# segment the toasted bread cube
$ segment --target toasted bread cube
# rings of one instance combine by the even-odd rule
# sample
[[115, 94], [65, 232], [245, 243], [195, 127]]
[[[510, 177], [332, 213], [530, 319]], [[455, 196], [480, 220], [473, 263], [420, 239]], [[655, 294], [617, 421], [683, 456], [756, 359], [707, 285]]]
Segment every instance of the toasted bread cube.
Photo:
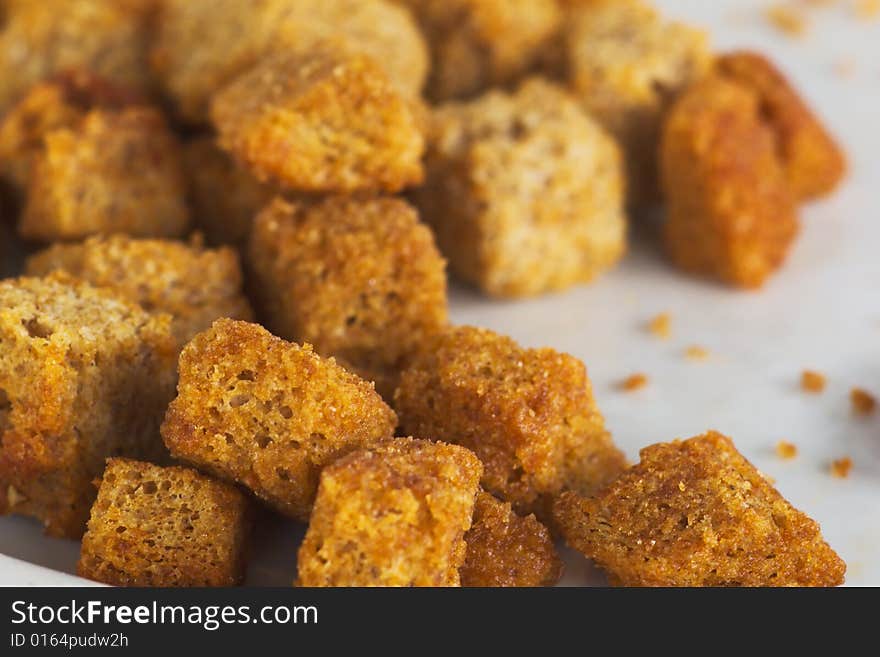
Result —
[[3, 7], [4, 20], [0, 29], [0, 68], [4, 73], [0, 81], [0, 116], [25, 94], [31, 86], [52, 75], [71, 70], [89, 70], [113, 83], [148, 93], [152, 86], [148, 63], [149, 23], [150, 8], [116, 0], [5, 0]]
[[770, 125], [776, 134], [786, 176], [798, 199], [805, 200], [830, 194], [844, 177], [847, 166], [845, 154], [822, 123], [774, 64], [761, 54], [745, 51], [729, 53], [719, 59], [718, 68], [723, 75], [753, 90], [759, 96], [762, 116]]
[[543, 518], [549, 498], [569, 489], [587, 494], [609, 482], [627, 466], [623, 455], [614, 445], [595, 404], [584, 364], [573, 357], [548, 349], [523, 349], [511, 339], [480, 328], [455, 327], [427, 339], [402, 376], [394, 398], [403, 431], [409, 434], [426, 435], [473, 449], [486, 466], [482, 482], [485, 489], [511, 504], [521, 515], [534, 512]]
[[717, 76], [707, 78], [691, 87], [674, 105], [664, 128], [661, 149], [661, 169], [664, 192], [668, 204], [665, 231], [666, 246], [674, 264], [685, 271], [711, 276], [730, 285], [749, 288], [760, 287], [772, 272], [781, 265], [798, 231], [796, 202], [777, 154], [777, 142], [771, 128], [762, 120], [760, 99], [746, 87]]
[[465, 533], [470, 527], [482, 466], [474, 454], [461, 447], [409, 438], [392, 440], [371, 448], [349, 454], [324, 469], [306, 537], [298, 553], [298, 586], [460, 586], [459, 569], [466, 556]]
[[626, 159], [629, 202], [637, 206], [656, 202], [659, 197], [656, 155], [663, 119], [670, 104], [685, 87], [708, 71], [713, 61], [705, 32], [680, 23], [666, 21], [645, 0], [594, 0], [579, 4], [569, 12], [564, 33], [567, 70], [571, 87], [589, 113], [611, 132], [621, 145]]
[[509, 503], [503, 503], [482, 490], [477, 494], [472, 525], [465, 537], [467, 547], [466, 560], [460, 569], [461, 585], [465, 587], [537, 587], [554, 585], [562, 575], [563, 565], [556, 551], [550, 532], [532, 515], [523, 518], [514, 513]]
[[429, 42], [432, 60], [432, 68], [426, 94], [435, 102], [477, 95], [492, 87], [509, 84], [530, 70], [560, 25], [562, 15], [555, 0], [395, 0], [410, 8], [420, 24]]
[[247, 514], [248, 501], [242, 492], [230, 484], [220, 482], [186, 467], [164, 467], [124, 458], [110, 458], [107, 462], [83, 540], [77, 571], [80, 576], [108, 584], [122, 586], [180, 587], [201, 586], [232, 586], [240, 583], [244, 573], [244, 554], [248, 527]]
[[519, 297], [539, 294], [591, 280], [615, 263], [626, 250], [626, 221], [623, 209], [624, 179], [620, 153], [615, 143], [562, 89], [538, 79], [528, 81], [513, 95], [496, 90], [471, 103], [446, 105], [438, 109], [431, 120], [427, 161], [427, 183], [413, 194], [424, 218], [434, 228], [439, 246], [456, 275], [494, 297]]
[[200, 137], [185, 143], [183, 153], [185, 168], [189, 175], [190, 197], [194, 221], [205, 234], [209, 244], [243, 245], [247, 241], [255, 215], [277, 195], [278, 190], [271, 185], [261, 183], [245, 168], [239, 165], [217, 146], [213, 137]]
[[268, 56], [217, 93], [212, 103], [211, 116], [218, 131], [220, 146], [253, 171], [260, 181], [271, 181], [289, 189], [311, 192], [397, 191], [422, 181], [421, 157], [425, 146], [415, 107], [396, 91], [385, 74], [373, 60], [363, 55], [353, 54], [327, 41], [307, 50], [293, 49]]
[[174, 344], [168, 316], [154, 316], [114, 294], [57, 274], [44, 278], [8, 279], [0, 282], [0, 430], [0, 514], [13, 513], [39, 517], [50, 535], [76, 538], [82, 535], [95, 494], [91, 481], [103, 471], [105, 457], [118, 455], [157, 459], [167, 454], [156, 431], [174, 388]]
[[569, 545], [588, 556], [607, 572], [611, 583], [628, 586], [834, 586], [844, 582], [845, 564], [823, 540], [818, 524], [790, 505], [736, 449], [732, 441], [720, 434], [713, 432], [688, 440], [654, 445], [641, 450], [641, 461], [590, 500], [573, 493], [564, 493], [554, 506], [554, 515]]
[[317, 356], [309, 345], [301, 346], [277, 338], [258, 325], [222, 318], [206, 331], [196, 336], [182, 351], [179, 362], [178, 396], [169, 407], [160, 431], [172, 455], [224, 479], [240, 483], [285, 515], [306, 520], [312, 507], [321, 469], [341, 455], [391, 437], [397, 422], [395, 414], [381, 399], [372, 386], [330, 360]]
[[380, 63], [400, 92], [413, 97], [419, 94], [427, 76], [428, 62], [427, 47], [414, 19], [403, 9], [383, 0], [263, 0], [259, 2], [244, 2], [240, 0], [164, 0], [151, 59], [154, 69], [181, 116], [191, 123], [207, 123], [210, 98], [215, 91], [255, 64], [266, 54], [283, 50], [289, 42], [305, 49], [325, 37], [343, 40], [348, 46], [373, 58]]
[[256, 219], [249, 248], [249, 267], [253, 276], [254, 290], [269, 328], [277, 335], [293, 341], [311, 343], [319, 354], [334, 357], [367, 380], [375, 381], [380, 394], [391, 400], [404, 361], [428, 335], [446, 326], [447, 318], [445, 263], [437, 251], [430, 229], [419, 223], [416, 211], [403, 200], [392, 198], [355, 199], [344, 197], [331, 197], [313, 204], [294, 204], [276, 198]]
[[209, 328], [214, 320], [225, 317], [247, 320], [252, 319], [253, 313], [242, 291], [242, 276], [237, 252], [229, 247], [213, 250], [203, 248], [197, 241], [189, 244], [166, 240], [133, 239], [122, 235], [108, 237], [95, 237], [78, 244], [57, 244], [30, 257], [25, 265], [28, 275], [44, 275], [52, 271], [64, 271], [95, 286], [112, 288], [123, 297], [138, 304], [147, 311], [167, 313], [173, 317], [172, 330], [181, 347], [198, 333]]
[[137, 107], [115, 112], [96, 110], [90, 111], [77, 127], [54, 130], [45, 134], [43, 151], [34, 164], [27, 192], [27, 200], [18, 230], [27, 239], [43, 241], [74, 240], [97, 234], [123, 233], [143, 237], [179, 237], [187, 231], [190, 219], [186, 195], [186, 179], [183, 172], [179, 145], [159, 112], [151, 108]]
[[51, 79], [34, 85], [23, 98], [8, 111], [0, 123], [0, 178], [21, 197], [26, 189], [35, 161], [43, 152], [45, 136], [53, 130], [77, 126], [89, 110], [97, 108], [119, 108], [136, 103], [139, 99], [136, 94], [109, 83], [85, 71], [78, 71], [58, 75]]

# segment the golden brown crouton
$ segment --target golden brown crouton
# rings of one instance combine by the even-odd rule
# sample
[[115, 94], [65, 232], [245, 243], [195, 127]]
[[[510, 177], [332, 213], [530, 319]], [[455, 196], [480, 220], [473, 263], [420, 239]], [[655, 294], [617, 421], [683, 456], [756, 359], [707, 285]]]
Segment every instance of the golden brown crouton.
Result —
[[465, 559], [464, 533], [469, 529], [482, 468], [475, 455], [462, 447], [408, 438], [391, 440], [374, 447], [347, 455], [324, 469], [306, 537], [298, 553], [298, 585], [305, 586], [455, 586], [460, 585], [458, 569]]
[[231, 586], [241, 582], [244, 572], [244, 554], [247, 530], [247, 498], [234, 486], [214, 480], [189, 468], [159, 466], [129, 459], [111, 458], [107, 462], [83, 541], [77, 571], [80, 576], [116, 586], [182, 587], [191, 586]]
[[259, 180], [275, 182], [286, 188], [308, 192], [397, 191], [422, 181], [421, 159], [424, 143], [415, 111], [409, 102], [394, 89], [384, 72], [369, 57], [350, 53], [328, 41], [307, 50], [290, 50], [270, 56], [218, 92], [212, 103], [211, 116], [219, 134], [219, 145], [252, 170]]
[[70, 70], [87, 70], [115, 84], [145, 92], [151, 88], [147, 57], [149, 37], [149, 7], [111, 0], [6, 0], [4, 4], [3, 23], [0, 27], [0, 70], [4, 71], [0, 83], [0, 115], [25, 94], [31, 86], [52, 75]]
[[106, 82], [85, 71], [63, 73], [33, 86], [24, 97], [7, 112], [0, 123], [0, 178], [16, 192], [17, 196], [22, 196], [30, 178], [34, 162], [43, 153], [45, 136], [54, 130], [62, 128], [75, 128], [91, 109], [100, 108], [114, 109], [138, 103], [138, 95]]
[[760, 98], [747, 88], [723, 78], [716, 76], [707, 78], [688, 89], [672, 108], [665, 126], [661, 149], [661, 170], [664, 191], [668, 205], [665, 229], [665, 242], [672, 261], [683, 270], [711, 276], [731, 285], [750, 288], [761, 286], [769, 275], [781, 265], [798, 231], [795, 200], [777, 154], [777, 143], [772, 129], [762, 120]]
[[424, 219], [434, 228], [438, 243], [453, 272], [490, 295], [504, 297], [528, 296], [565, 288], [594, 278], [615, 263], [626, 249], [626, 221], [623, 209], [624, 179], [619, 150], [613, 140], [561, 89], [540, 79], [531, 79], [512, 95], [497, 90], [469, 103], [444, 105], [435, 111], [430, 123], [426, 185], [413, 193]]
[[249, 236], [254, 217], [279, 191], [271, 185], [262, 184], [245, 168], [239, 165], [217, 146], [212, 136], [193, 139], [184, 144], [183, 154], [185, 169], [189, 176], [189, 190], [194, 222], [203, 230], [209, 243], [218, 244], [243, 245]]
[[152, 316], [112, 293], [56, 274], [46, 278], [8, 279], [0, 283], [0, 430], [0, 513], [16, 513], [40, 518], [50, 535], [76, 538], [82, 534], [95, 493], [91, 481], [103, 471], [105, 457], [116, 455], [159, 459], [165, 452], [156, 432], [163, 412], [174, 391], [174, 345], [168, 316]]
[[659, 197], [656, 155], [663, 119], [670, 104], [687, 85], [708, 71], [712, 58], [706, 33], [678, 22], [668, 22], [644, 0], [596, 0], [579, 3], [569, 12], [563, 32], [566, 61], [570, 85], [588, 112], [613, 134], [622, 146], [628, 171], [628, 189], [630, 202], [638, 206], [655, 202]]
[[255, 64], [266, 54], [283, 52], [289, 43], [306, 50], [318, 40], [329, 38], [342, 40], [351, 48], [371, 57], [380, 64], [401, 93], [416, 97], [424, 84], [428, 66], [427, 47], [412, 17], [403, 9], [383, 0], [262, 0], [258, 2], [245, 2], [241, 0], [164, 0], [158, 23], [156, 43], [152, 55], [153, 67], [183, 118], [192, 123], [207, 122], [210, 97], [221, 87]]
[[460, 570], [461, 584], [465, 587], [529, 587], [552, 586], [560, 579], [563, 567], [549, 532], [533, 515], [522, 517], [513, 512], [509, 503], [502, 503], [490, 494], [481, 491], [477, 494], [472, 527], [465, 536], [467, 547], [466, 559]]
[[74, 240], [97, 234], [123, 233], [143, 237], [177, 237], [185, 234], [189, 225], [186, 186], [179, 145], [159, 112], [151, 108], [139, 107], [114, 111], [96, 110], [90, 111], [78, 126], [50, 131], [45, 135], [43, 151], [35, 161], [27, 192], [27, 200], [18, 230], [24, 238], [41, 241]]
[[321, 468], [342, 455], [392, 436], [396, 423], [396, 416], [369, 384], [337, 365], [334, 360], [319, 358], [308, 345], [302, 347], [277, 338], [258, 325], [221, 318], [210, 329], [194, 337], [180, 355], [178, 395], [169, 407], [160, 431], [173, 456], [193, 464], [221, 478], [243, 484], [283, 514], [306, 520], [312, 507]]
[[492, 87], [508, 84], [528, 71], [533, 66], [560, 23], [561, 14], [555, 0], [395, 0], [410, 8], [422, 27], [431, 48], [432, 68], [427, 91], [428, 96], [436, 102], [479, 94]]
[[172, 330], [181, 347], [198, 333], [210, 327], [214, 320], [224, 317], [249, 320], [253, 315], [248, 302], [242, 293], [242, 276], [237, 253], [229, 247], [216, 250], [204, 249], [197, 241], [189, 244], [166, 240], [133, 239], [122, 235], [108, 237], [95, 237], [78, 244], [57, 244], [30, 257], [26, 265], [27, 274], [39, 276], [59, 269], [96, 286], [112, 288], [123, 297], [139, 305], [149, 312], [162, 312], [173, 316]]
[[569, 544], [605, 570], [613, 584], [627, 586], [829, 586], [842, 584], [846, 565], [822, 539], [818, 524], [790, 505], [736, 449], [730, 439], [712, 431], [695, 439], [655, 445], [641, 450], [641, 461], [590, 500], [567, 492], [555, 503], [555, 518]]
[[518, 513], [544, 513], [547, 498], [569, 489], [588, 494], [612, 480], [626, 465], [624, 456], [614, 445], [594, 401], [584, 365], [574, 357], [547, 349], [523, 349], [512, 340], [483, 329], [457, 327], [427, 339], [403, 375], [394, 399], [403, 432], [458, 443], [473, 450], [484, 463], [483, 487], [512, 504]]
[[277, 199], [256, 218], [248, 252], [249, 268], [253, 275], [253, 289], [269, 328], [276, 334], [292, 341], [311, 343], [321, 355], [333, 356], [366, 379], [376, 382], [378, 391], [390, 401], [405, 360], [429, 334], [445, 326], [447, 319], [445, 264], [436, 249], [430, 230], [418, 221], [417, 212], [403, 200], [390, 198], [358, 199], [333, 196], [313, 204], [296, 204]]
[[751, 89], [759, 98], [762, 117], [776, 133], [778, 153], [781, 157], [788, 181], [798, 199], [805, 200], [829, 194], [835, 189], [845, 175], [847, 165], [844, 153], [818, 118], [790, 84], [783, 74], [764, 56], [754, 52], [742, 51], [725, 55], [719, 59], [718, 66], [722, 74], [730, 79]]

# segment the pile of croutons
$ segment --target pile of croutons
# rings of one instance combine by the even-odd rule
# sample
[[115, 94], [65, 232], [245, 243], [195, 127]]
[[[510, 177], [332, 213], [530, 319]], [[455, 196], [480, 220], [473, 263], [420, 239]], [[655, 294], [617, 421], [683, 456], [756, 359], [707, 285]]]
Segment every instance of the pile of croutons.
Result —
[[563, 573], [555, 541], [563, 539], [623, 585], [837, 585], [846, 566], [823, 540], [817, 524], [787, 503], [725, 437], [715, 433], [646, 448], [634, 467], [615, 446], [597, 407], [584, 363], [551, 349], [527, 349], [492, 331], [448, 324], [446, 271], [493, 297], [534, 296], [593, 280], [625, 254], [628, 224], [653, 205], [665, 203], [664, 244], [674, 266], [742, 287], [758, 287], [782, 262], [797, 232], [797, 204], [833, 191], [847, 167], [837, 144], [770, 61], [752, 52], [715, 55], [703, 31], [665, 19], [642, 0], [0, 0], [0, 209], [29, 253], [22, 277], [0, 280], [0, 512], [36, 516], [51, 536], [82, 539], [80, 574], [118, 585], [219, 586], [242, 582], [257, 505], [309, 525], [297, 557], [298, 586], [546, 586]]

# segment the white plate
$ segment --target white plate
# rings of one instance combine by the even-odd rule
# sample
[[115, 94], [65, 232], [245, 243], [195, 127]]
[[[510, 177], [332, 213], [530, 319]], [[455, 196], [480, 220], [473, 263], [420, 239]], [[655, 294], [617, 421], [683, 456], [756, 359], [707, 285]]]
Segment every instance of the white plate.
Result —
[[[880, 22], [858, 22], [848, 6], [816, 11], [812, 33], [801, 41], [785, 37], [766, 24], [761, 9], [769, 3], [739, 0], [668, 0], [660, 2], [670, 13], [710, 27], [720, 48], [757, 47], [776, 58], [825, 117], [848, 149], [853, 170], [845, 186], [833, 198], [803, 210], [803, 233], [784, 270], [760, 293], [737, 292], [679, 275], [666, 265], [653, 243], [637, 240], [624, 264], [598, 283], [563, 294], [519, 303], [489, 302], [468, 291], [453, 290], [452, 315], [455, 322], [480, 325], [504, 332], [528, 346], [547, 345], [576, 354], [588, 364], [600, 405], [619, 445], [634, 459], [642, 446], [715, 428], [732, 436], [743, 453], [776, 481], [782, 494], [821, 523], [826, 538], [848, 563], [848, 585], [880, 585], [880, 418], [857, 419], [850, 413], [848, 391], [858, 385], [880, 393], [880, 128]], [[65, 574], [74, 572], [79, 547], [75, 542], [44, 538], [37, 523], [20, 517], [0, 519], [0, 553], [23, 560], [0, 557], [0, 584], [59, 584], [84, 583]], [[261, 529], [262, 536], [251, 562], [249, 582], [285, 584], [294, 579], [296, 546], [302, 530], [282, 522]], [[567, 584], [602, 583], [602, 579], [584, 559], [567, 552]], [[798, 390], [799, 373], [809, 366], [829, 375], [830, 386], [822, 396], [809, 396]], [[643, 323], [661, 310], [673, 316], [673, 338], [662, 342], [644, 332]], [[628, 395], [615, 390], [615, 383], [632, 372], [647, 372], [652, 382], [648, 389]], [[833, 479], [828, 472], [831, 459], [849, 455], [856, 464], [848, 480]], [[773, 452], [781, 438], [796, 443], [801, 453], [794, 461], [781, 461]], [[706, 362], [687, 361], [682, 354], [689, 345], [702, 345], [713, 354]], [[848, 61], [853, 66], [851, 78], [839, 75]]]

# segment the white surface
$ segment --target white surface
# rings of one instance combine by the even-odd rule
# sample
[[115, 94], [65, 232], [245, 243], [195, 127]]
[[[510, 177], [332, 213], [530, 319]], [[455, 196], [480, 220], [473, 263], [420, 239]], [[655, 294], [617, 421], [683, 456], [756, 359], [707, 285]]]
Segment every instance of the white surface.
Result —
[[[800, 41], [783, 36], [767, 25], [760, 9], [769, 3], [740, 0], [669, 0], [657, 2], [671, 14], [710, 27], [720, 48], [756, 47], [773, 55], [827, 120], [849, 150], [852, 174], [837, 196], [803, 210], [803, 232], [784, 270], [760, 293], [738, 292], [682, 276], [668, 267], [651, 241], [635, 239], [631, 254], [619, 268], [594, 285], [560, 295], [519, 303], [489, 302], [468, 291], [453, 290], [453, 321], [485, 326], [506, 333], [529, 346], [547, 345], [576, 354], [588, 363], [598, 401], [618, 444], [635, 460], [640, 446], [717, 429], [733, 437], [741, 451], [769, 476], [788, 499], [821, 523], [826, 538], [848, 563], [849, 585], [880, 585], [880, 416], [861, 420], [851, 415], [847, 392], [854, 385], [880, 392], [880, 239], [880, 126], [880, 22], [857, 22], [846, 7], [818, 10], [811, 36]], [[0, 552], [71, 573], [79, 550], [76, 543], [43, 538], [37, 522], [19, 518], [0, 519]], [[280, 523], [266, 526], [248, 578], [254, 583], [286, 584], [294, 578], [296, 544], [302, 530]], [[0, 556], [0, 584], [69, 584], [73, 579]], [[798, 389], [799, 373], [808, 366], [828, 374], [830, 386], [822, 396], [808, 396]], [[566, 584], [600, 583], [602, 579], [585, 560], [569, 552]], [[643, 323], [662, 310], [673, 316], [673, 338], [663, 342], [644, 332]], [[635, 371], [649, 374], [652, 386], [635, 394], [622, 394], [614, 384]], [[829, 476], [830, 460], [849, 455], [856, 465], [847, 481]], [[795, 461], [780, 461], [773, 450], [781, 438], [796, 443], [801, 452]], [[713, 354], [706, 362], [688, 362], [682, 352], [693, 343], [708, 348]], [[845, 80], [836, 71], [841, 61], [852, 61], [853, 75]]]

